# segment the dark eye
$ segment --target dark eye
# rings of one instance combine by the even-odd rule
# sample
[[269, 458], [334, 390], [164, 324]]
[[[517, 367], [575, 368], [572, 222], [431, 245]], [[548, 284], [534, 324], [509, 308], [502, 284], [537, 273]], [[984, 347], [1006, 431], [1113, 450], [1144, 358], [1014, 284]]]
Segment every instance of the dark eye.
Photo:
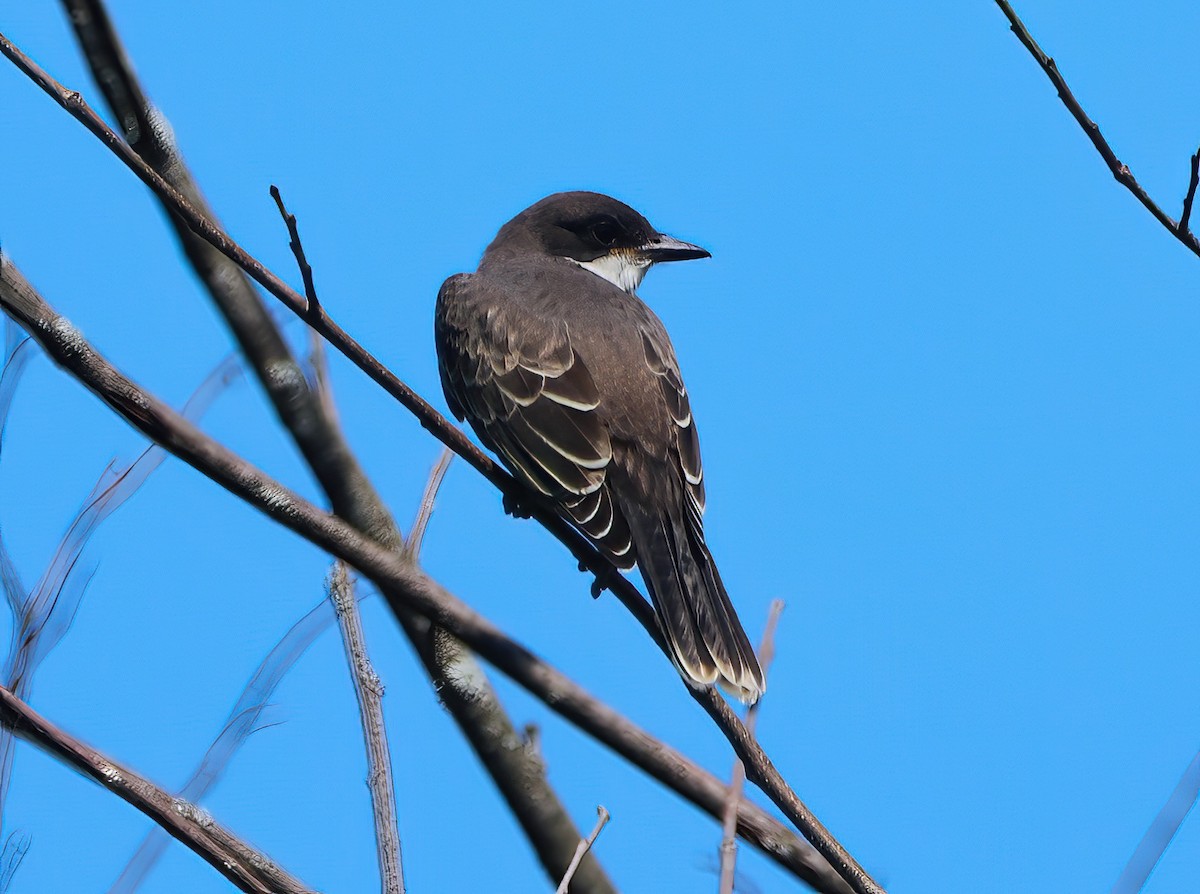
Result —
[[603, 219], [591, 225], [589, 232], [592, 237], [601, 244], [605, 246], [610, 246], [614, 244], [620, 235], [620, 229], [616, 222], [610, 219]]

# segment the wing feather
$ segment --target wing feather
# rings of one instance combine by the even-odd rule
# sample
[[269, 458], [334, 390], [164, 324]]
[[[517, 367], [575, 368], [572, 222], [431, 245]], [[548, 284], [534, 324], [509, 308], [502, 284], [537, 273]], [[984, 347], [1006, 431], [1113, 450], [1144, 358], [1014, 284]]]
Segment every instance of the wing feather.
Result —
[[702, 514], [706, 500], [703, 479], [703, 470], [698, 433], [691, 410], [686, 388], [669, 342], [659, 340], [653, 332], [643, 328], [642, 335], [643, 347], [647, 366], [655, 374], [668, 412], [674, 424], [674, 437], [680, 471], [687, 484], [688, 495]]
[[600, 412], [601, 396], [587, 366], [573, 346], [566, 323], [516, 313], [504, 295], [488, 295], [489, 284], [466, 274], [449, 278], [439, 292], [434, 326], [442, 385], [455, 417], [467, 420], [487, 446], [496, 452], [514, 473], [551, 500], [621, 568], [633, 567], [632, 544], [628, 524], [613, 498], [606, 476], [614, 451]]

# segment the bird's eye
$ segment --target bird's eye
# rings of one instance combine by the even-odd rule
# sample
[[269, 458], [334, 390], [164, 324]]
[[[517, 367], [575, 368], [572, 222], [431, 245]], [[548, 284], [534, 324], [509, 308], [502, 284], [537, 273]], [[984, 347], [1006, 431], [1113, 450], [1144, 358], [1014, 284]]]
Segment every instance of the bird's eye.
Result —
[[616, 222], [610, 219], [603, 219], [593, 224], [590, 228], [590, 233], [594, 239], [604, 246], [610, 246], [615, 243], [620, 234], [620, 229]]

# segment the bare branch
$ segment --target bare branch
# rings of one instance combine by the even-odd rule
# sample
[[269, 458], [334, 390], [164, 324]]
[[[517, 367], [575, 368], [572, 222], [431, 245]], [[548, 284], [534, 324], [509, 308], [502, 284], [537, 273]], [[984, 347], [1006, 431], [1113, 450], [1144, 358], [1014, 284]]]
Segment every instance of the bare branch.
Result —
[[[34, 343], [10, 318], [4, 318], [5, 342], [3, 362], [0, 366], [0, 458], [2, 454], [9, 412], [17, 387], [29, 360], [34, 356]], [[6, 601], [15, 619], [21, 614], [28, 592], [21, 580], [20, 575], [4, 543], [2, 532], [0, 532], [0, 585], [3, 589]], [[0, 795], [0, 805], [4, 801]]]
[[373, 811], [382, 894], [405, 894], [394, 786], [391, 765], [391, 758], [382, 709], [383, 686], [369, 659], [358, 604], [346, 564], [339, 561], [334, 563], [327, 581], [328, 596], [334, 606], [358, 704], [367, 756], [368, 773], [367, 780]]
[[[82, 598], [85, 582], [74, 574], [85, 547], [99, 526], [137, 492], [168, 455], [161, 447], [150, 447], [126, 468], [111, 463], [104, 471], [64, 535], [54, 556], [35, 588], [23, 601], [15, 619], [14, 646], [5, 667], [4, 684], [24, 699], [28, 695], [28, 677], [61, 639], [69, 627]], [[184, 418], [198, 419], [241, 371], [237, 358], [231, 354], [211, 372], [189, 399], [183, 410]]]
[[[308, 261], [299, 235], [296, 217], [287, 211], [280, 190], [273, 184], [270, 188], [270, 194], [275, 201], [289, 233], [289, 246], [293, 253], [303, 282], [307, 304], [307, 313], [311, 314], [320, 302], [316, 292], [312, 269]], [[336, 423], [337, 413], [328, 376], [328, 370], [323, 337], [309, 326], [308, 330], [310, 346], [309, 363], [312, 369], [315, 389], [320, 399], [322, 409], [327, 417]]]
[[313, 271], [307, 260], [299, 234], [296, 217], [288, 212], [284, 204], [280, 191], [277, 186], [271, 184], [269, 192], [275, 201], [289, 233], [289, 246], [293, 253], [302, 277], [307, 304], [305, 312], [306, 318], [315, 315], [319, 309], [320, 305], [313, 280]]
[[0, 722], [13, 728], [17, 734], [47, 753], [111, 791], [149, 817], [207, 862], [243, 892], [250, 894], [309, 894], [311, 889], [276, 865], [272, 860], [240, 840], [191, 803], [173, 797], [140, 775], [119, 764], [55, 726], [6, 689], [0, 687]]
[[424, 535], [433, 512], [437, 495], [454, 455], [448, 448], [444, 448], [433, 468], [428, 479], [417, 514], [414, 520], [406, 546], [408, 553], [414, 560], [419, 557]]
[[[723, 838], [719, 849], [720, 857], [720, 871], [719, 894], [733, 894], [736, 867], [737, 845], [736, 841], [738, 808], [742, 800], [745, 777], [745, 769], [740, 759], [735, 759], [723, 823]], [[770, 606], [758, 655], [760, 666], [765, 676], [774, 657], [775, 648], [774, 641], [775, 631], [785, 603], [776, 598]], [[749, 734], [754, 737], [761, 700], [751, 705], [747, 710], [745, 725]]]
[[1151, 874], [1200, 796], [1200, 751], [1192, 759], [1167, 801], [1145, 834], [1111, 890], [1111, 894], [1136, 894], [1144, 888]]
[[598, 820], [590, 835], [580, 841], [573, 859], [559, 885], [556, 894], [568, 894], [570, 882], [573, 878], [577, 868], [584, 857], [589, 851], [595, 842], [603, 828], [610, 819], [610, 815], [604, 806], [600, 805], [597, 808]]
[[[717, 781], [711, 788], [701, 771], [684, 780], [672, 778], [687, 761], [635, 727], [514, 641], [401, 557], [365, 537], [340, 519], [316, 508], [210, 438], [114, 368], [66, 320], [51, 309], [10, 262], [0, 272], [0, 307], [24, 326], [54, 360], [135, 427], [217, 483], [279, 523], [345, 561], [376, 583], [398, 615], [414, 611], [451, 631], [508, 676], [546, 702], [548, 706], [643, 767], [717, 817], [722, 815], [726, 787]], [[747, 776], [776, 803], [856, 892], [882, 891], [802, 803], [728, 706], [712, 689], [688, 690], [716, 722], [747, 767]], [[791, 851], [797, 875], [829, 880], [805, 853]], [[765, 851], [778, 855], [777, 845], [762, 842]], [[653, 630], [653, 615], [646, 619]]]
[[[1078, 123], [1103, 159], [1117, 181], [1122, 185], [1177, 239], [1196, 255], [1200, 257], [1200, 240], [1187, 228], [1187, 219], [1190, 214], [1190, 201], [1185, 199], [1184, 214], [1178, 222], [1169, 216], [1149, 195], [1133, 175], [1127, 165], [1122, 163], [1100, 131], [1099, 127], [1086, 113], [1061, 74], [1054, 60], [1045, 53], [1006, 0], [995, 0], [1010, 23], [1011, 29], [1037, 62], [1055, 87], [1062, 102]], [[1188, 191], [1189, 200], [1195, 193], [1197, 162], [1194, 158], [1192, 166], [1192, 184]]]

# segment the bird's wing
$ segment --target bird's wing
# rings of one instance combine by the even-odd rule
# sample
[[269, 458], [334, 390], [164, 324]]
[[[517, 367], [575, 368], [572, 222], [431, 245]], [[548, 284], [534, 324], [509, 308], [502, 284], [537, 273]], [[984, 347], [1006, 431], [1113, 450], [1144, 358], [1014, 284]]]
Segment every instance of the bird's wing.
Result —
[[642, 327], [642, 340], [646, 363], [656, 377], [671, 421], [678, 469], [686, 485], [685, 491], [689, 499], [690, 508], [698, 522], [704, 510], [706, 498], [705, 494], [703, 469], [697, 428], [691, 412], [687, 391], [673, 350], [664, 330], [659, 332], [661, 327]]
[[525, 482], [562, 507], [569, 516], [620, 568], [633, 566], [629, 527], [614, 502], [606, 478], [613, 453], [608, 431], [597, 409], [602, 401], [592, 375], [574, 348], [566, 322], [536, 317], [503, 300], [490, 301], [482, 291], [490, 286], [464, 274], [448, 279], [439, 293], [435, 323], [435, 335], [442, 385], [455, 417], [468, 420], [481, 438]]
[[744, 701], [752, 704], [766, 687], [760, 665], [740, 623], [704, 538], [702, 515], [705, 503], [704, 478], [697, 432], [688, 397], [670, 341], [658, 319], [648, 315], [639, 327], [645, 361], [658, 387], [654, 397], [663, 449], [640, 474], [643, 496], [629, 509], [642, 573], [675, 661], [684, 674], [699, 684], [717, 683]]

